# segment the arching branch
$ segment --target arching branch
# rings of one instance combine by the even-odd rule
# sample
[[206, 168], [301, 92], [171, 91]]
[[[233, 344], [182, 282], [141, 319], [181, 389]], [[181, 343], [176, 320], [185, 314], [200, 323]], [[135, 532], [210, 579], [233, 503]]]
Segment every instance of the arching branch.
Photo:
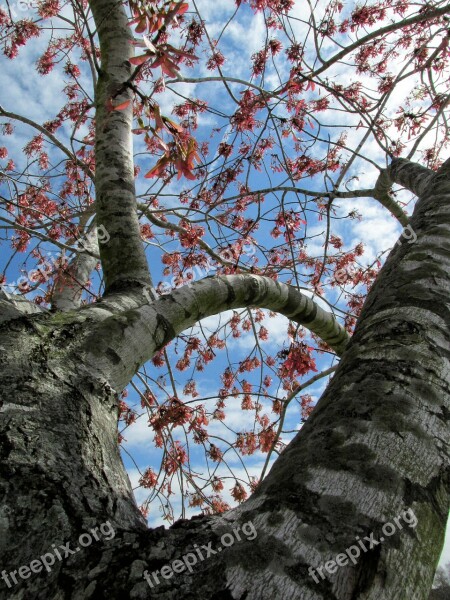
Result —
[[390, 191], [393, 184], [396, 183], [406, 188], [417, 196], [421, 196], [427, 188], [434, 174], [432, 170], [410, 161], [406, 159], [398, 158], [392, 161], [390, 165], [386, 169], [382, 170], [374, 188], [374, 197], [396, 217], [405, 228], [408, 224], [408, 219], [406, 215], [397, 203], [390, 195]]
[[[99, 377], [106, 379], [117, 389], [122, 389], [135, 373], [136, 365], [144, 364], [157, 351], [183, 331], [202, 319], [232, 309], [247, 307], [264, 308], [280, 313], [293, 321], [308, 328], [330, 346], [338, 355], [342, 354], [349, 339], [349, 334], [336, 320], [332, 314], [319, 307], [316, 302], [303, 294], [293, 287], [262, 276], [244, 274], [206, 278], [180, 288], [160, 297], [154, 302], [133, 306], [129, 295], [111, 296], [88, 309], [102, 320], [94, 327], [85, 344], [87, 359], [93, 369], [99, 371]], [[110, 335], [100, 335], [100, 330]]]
[[406, 188], [417, 196], [419, 197], [423, 195], [429, 186], [432, 179], [434, 178], [435, 174], [431, 169], [424, 167], [414, 162], [402, 158], [398, 158], [393, 160], [385, 172], [387, 177], [389, 177], [392, 183], [396, 183]]

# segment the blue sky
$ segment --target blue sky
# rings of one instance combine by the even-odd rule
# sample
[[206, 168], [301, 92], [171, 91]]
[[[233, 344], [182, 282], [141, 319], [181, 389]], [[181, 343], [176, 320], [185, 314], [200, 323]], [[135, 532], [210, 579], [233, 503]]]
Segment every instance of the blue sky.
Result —
[[[41, 123], [54, 116], [61, 106], [61, 72], [56, 69], [44, 79], [35, 72], [33, 65], [45, 46], [43, 38], [33, 41], [23, 48], [15, 61], [2, 60], [0, 103], [8, 110], [13, 110]], [[243, 7], [239, 19], [230, 23], [223, 32], [223, 25], [234, 11], [234, 3], [227, 0], [216, 1], [198, 0], [197, 6], [207, 24], [211, 38], [220, 38], [220, 46], [227, 58], [223, 71], [230, 76], [247, 78], [249, 59], [264, 43], [265, 29], [261, 15], [254, 15], [248, 7]], [[361, 240], [366, 248], [360, 264], [369, 265], [388, 248], [393, 246], [402, 228], [374, 199], [341, 199], [337, 204], [336, 218], [333, 222], [333, 233], [342, 237], [348, 250]], [[204, 402], [214, 403], [220, 384], [219, 376], [229, 360], [242, 360], [253, 347], [253, 336], [249, 334], [236, 339], [229, 339], [226, 349], [217, 352], [217, 359], [201, 373], [176, 373], [177, 388], [181, 397], [186, 375], [195, 377], [201, 397], [211, 398]], [[124, 458], [133, 486], [137, 485], [140, 471], [149, 466], [158, 469], [161, 452], [153, 446], [153, 437], [144, 416], [125, 432]], [[173, 104], [181, 101], [177, 94], [208, 99], [210, 106], [219, 106], [224, 111], [232, 112], [232, 101], [224, 93], [222, 85], [213, 83], [204, 84], [180, 82], [175, 85], [167, 84], [167, 91], [158, 98], [164, 113], [170, 116]], [[236, 477], [247, 480], [248, 474], [258, 476], [266, 456], [260, 453], [245, 458], [245, 466], [239, 456], [231, 451], [226, 455], [232, 471], [223, 466], [216, 472], [226, 478], [224, 497], [231, 503], [230, 489]], [[223, 447], [235, 438], [235, 432], [251, 429], [254, 418], [252, 411], [241, 411], [240, 400], [228, 404], [228, 429], [215, 423], [210, 430], [223, 440]], [[199, 117], [198, 139], [210, 142], [212, 150], [229, 137], [225, 121], [206, 113]], [[261, 343], [262, 348], [273, 353], [286, 346], [286, 319], [279, 316], [271, 318], [267, 316], [262, 323], [270, 332], [269, 342]], [[320, 256], [323, 251], [325, 225], [309, 210], [307, 250], [311, 255]], [[8, 140], [8, 146], [19, 168], [26, 165], [21, 150], [33, 135], [27, 126], [17, 126], [13, 140]], [[376, 170], [368, 163], [357, 161], [351, 174], [361, 179], [350, 183], [351, 187], [369, 187], [375, 182]], [[171, 276], [164, 276], [156, 255], [162, 252], [150, 243], [147, 249], [155, 284], [160, 281], [170, 281]], [[17, 255], [9, 265], [8, 283], [18, 279], [21, 268], [26, 272], [34, 266], [33, 261], [23, 262], [27, 255]], [[354, 116], [340, 114], [339, 127], [348, 133], [351, 145], [357, 145], [362, 133], [354, 128]], [[203, 448], [191, 444], [192, 471], [199, 473], [214, 468], [215, 464], [205, 465]], [[176, 195], [183, 189], [187, 189], [189, 183], [182, 179], [164, 188], [166, 207], [177, 205]], [[160, 182], [139, 178], [137, 185], [138, 193], [145, 197], [158, 191], [161, 186]], [[285, 428], [295, 432], [300, 424], [298, 403], [292, 402]], [[223, 316], [206, 319], [194, 332], [200, 335], [215, 331], [219, 321], [225, 322]], [[261, 247], [275, 243], [269, 234], [273, 224], [262, 224], [256, 238]], [[251, 170], [248, 181], [252, 189], [267, 186], [267, 180], [259, 172]], [[370, 139], [364, 148], [374, 161], [382, 164], [383, 154]], [[153, 506], [150, 511], [149, 523], [154, 526], [163, 523], [159, 506]], [[307, 390], [316, 402], [326, 383], [325, 378]], [[178, 240], [165, 239], [164, 252], [182, 251]], [[153, 157], [140, 156], [137, 160], [143, 172], [155, 164]], [[321, 355], [316, 358], [319, 371], [331, 365], [329, 357]], [[130, 387], [127, 403], [140, 405], [137, 392]], [[361, 221], [343, 219], [353, 208], [363, 216]], [[276, 73], [269, 69], [264, 84], [276, 86]], [[212, 74], [201, 63], [192, 74], [198, 77]], [[8, 261], [8, 247], [5, 243], [0, 260], [0, 272]], [[270, 212], [279, 202], [269, 196], [263, 208]], [[173, 343], [168, 353], [175, 361], [182, 349]], [[450, 562], [450, 536], [440, 562]], [[293, 23], [299, 38], [304, 33], [305, 25], [299, 20]], [[335, 67], [334, 76], [348, 79], [343, 65]], [[157, 379], [159, 372], [148, 364], [145, 369], [150, 378]], [[329, 289], [324, 297], [333, 304], [337, 301], [336, 292]], [[146, 499], [147, 490], [138, 489], [135, 494], [140, 504]], [[398, 92], [407, 95], [412, 85], [404, 82]], [[140, 138], [135, 138], [136, 153], [143, 151], [144, 147]], [[82, 83], [90, 90], [87, 71], [82, 70]], [[237, 97], [243, 86], [230, 83], [230, 88]], [[55, 246], [47, 244], [43, 248], [53, 256], [57, 253]], [[174, 501], [176, 515], [180, 515], [181, 503], [178, 496]], [[272, 183], [281, 183], [282, 175], [272, 174]], [[59, 133], [64, 141], [68, 142], [68, 128]], [[249, 381], [256, 382], [257, 373], [244, 375]], [[296, 196], [287, 196], [287, 202], [299, 203]], [[136, 379], [134, 384], [143, 391], [142, 380]], [[211, 137], [211, 127], [223, 128]], [[56, 161], [58, 154], [52, 149], [49, 156]], [[318, 13], [327, 4], [322, 2], [317, 5]], [[168, 387], [170, 378], [166, 376], [162, 387]], [[214, 238], [207, 235], [206, 241], [214, 244]], [[280, 392], [273, 386], [270, 391], [275, 395]], [[248, 215], [256, 214], [256, 204]], [[254, 253], [262, 259], [261, 251], [257, 249]], [[282, 437], [287, 441], [292, 437], [292, 433]], [[311, 189], [319, 189], [319, 184], [313, 183]], [[410, 195], [401, 195], [401, 199], [408, 200]], [[345, 307], [340, 300], [336, 306]], [[286, 148], [293, 142], [286, 140]], [[318, 300], [325, 309], [328, 305]], [[325, 148], [325, 142], [316, 148]], [[327, 51], [327, 41], [323, 49]]]

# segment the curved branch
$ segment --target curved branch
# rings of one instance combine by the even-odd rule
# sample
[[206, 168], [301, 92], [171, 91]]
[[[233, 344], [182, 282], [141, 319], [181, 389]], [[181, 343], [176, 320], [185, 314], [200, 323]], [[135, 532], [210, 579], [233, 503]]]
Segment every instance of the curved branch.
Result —
[[432, 179], [435, 175], [435, 172], [428, 168], [422, 166], [417, 163], [408, 160], [406, 159], [398, 158], [393, 160], [387, 170], [392, 181], [404, 187], [419, 197], [423, 195], [429, 186]]
[[[395, 183], [404, 187], [419, 197], [426, 191], [431, 181], [435, 174], [432, 170], [406, 159], [396, 157], [386, 169], [382, 170], [376, 184], [374, 197], [379, 200], [394, 214], [395, 207], [403, 213], [398, 205], [389, 195], [389, 191], [393, 184]], [[405, 226], [409, 223], [407, 220]]]
[[392, 213], [405, 228], [408, 224], [408, 219], [407, 215], [391, 195], [391, 189], [393, 182], [389, 176], [388, 169], [385, 169], [381, 171], [372, 194], [374, 198], [380, 202], [380, 204]]
[[265, 308], [279, 313], [307, 328], [318, 336], [332, 348], [338, 356], [342, 355], [349, 339], [349, 334], [336, 320], [334, 316], [321, 308], [312, 300], [293, 287], [262, 276], [244, 274], [206, 278], [184, 286], [143, 305], [136, 300], [134, 306], [129, 294], [113, 295], [85, 310], [101, 320], [92, 330], [84, 344], [86, 360], [91, 369], [97, 370], [99, 377], [107, 380], [117, 389], [124, 389], [135, 373], [136, 369], [147, 361], [160, 349], [183, 331], [202, 319], [228, 310], [246, 307]]

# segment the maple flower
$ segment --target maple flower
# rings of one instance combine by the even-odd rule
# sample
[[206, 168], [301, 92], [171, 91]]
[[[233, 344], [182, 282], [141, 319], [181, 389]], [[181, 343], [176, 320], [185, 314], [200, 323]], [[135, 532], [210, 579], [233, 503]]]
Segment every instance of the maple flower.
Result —
[[272, 447], [276, 437], [276, 434], [272, 427], [269, 427], [259, 433], [259, 438], [260, 448], [262, 452], [269, 452]]
[[212, 480], [211, 481], [211, 485], [214, 492], [218, 492], [223, 490], [224, 486], [222, 481], [216, 477], [214, 476]]
[[[310, 371], [317, 372], [316, 364], [314, 359], [311, 355], [313, 348], [308, 346], [302, 342], [292, 343], [290, 350], [287, 353], [287, 357], [280, 367], [279, 372], [280, 376], [284, 378], [293, 378], [298, 375], [304, 375]], [[286, 351], [282, 351], [278, 354], [281, 358], [285, 355]]]
[[43, 140], [43, 134], [40, 134], [34, 137], [33, 137], [31, 141], [26, 144], [23, 150], [27, 157], [31, 157], [42, 150]]
[[221, 50], [215, 50], [211, 55], [208, 60], [206, 64], [207, 69], [210, 70], [215, 70], [216, 68], [220, 68], [224, 63], [225, 62], [225, 58], [221, 52], [219, 51]]
[[148, 468], [140, 478], [139, 481], [139, 485], [145, 488], [153, 488], [157, 485], [158, 478], [155, 472], [150, 468]]
[[221, 462], [222, 460], [223, 454], [221, 450], [215, 445], [211, 443], [209, 448], [208, 455], [214, 462]]
[[175, 441], [170, 447], [163, 461], [163, 465], [164, 469], [169, 476], [179, 469], [182, 465], [186, 463], [187, 459], [187, 454], [185, 450], [181, 445], [180, 441]]
[[313, 400], [311, 396], [309, 394], [305, 394], [300, 396], [301, 400], [301, 417], [302, 421], [304, 421], [308, 418], [312, 411], [314, 407], [312, 405]]
[[59, 0], [44, 0], [41, 2], [39, 2], [38, 8], [38, 12], [40, 16], [44, 19], [54, 17], [58, 15], [60, 11], [60, 5]]
[[227, 503], [220, 498], [218, 497], [214, 497], [211, 501], [212, 508], [213, 512], [219, 514], [227, 511], [231, 508], [230, 507]]
[[254, 453], [257, 447], [257, 438], [255, 433], [251, 432], [244, 433], [239, 433], [237, 437], [236, 446], [240, 451], [242, 455], [250, 455]]
[[240, 482], [236, 481], [234, 487], [230, 489], [232, 497], [234, 498], [234, 500], [240, 503], [247, 499], [247, 493], [244, 488], [242, 484]]

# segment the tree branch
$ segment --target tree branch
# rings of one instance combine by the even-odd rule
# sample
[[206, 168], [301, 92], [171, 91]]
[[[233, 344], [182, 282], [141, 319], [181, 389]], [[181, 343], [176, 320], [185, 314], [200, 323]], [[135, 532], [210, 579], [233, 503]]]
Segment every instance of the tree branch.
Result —
[[80, 306], [82, 293], [88, 280], [98, 261], [93, 254], [99, 254], [99, 245], [97, 239], [97, 231], [96, 228], [86, 235], [83, 240], [83, 246], [85, 250], [89, 250], [89, 253], [85, 252], [74, 256], [67, 267], [55, 282], [52, 298], [52, 308], [56, 310], [66, 311], [74, 309]]
[[[131, 65], [128, 59], [133, 55], [132, 36], [124, 6], [114, 0], [91, 0], [90, 4], [97, 29], [101, 52], [101, 68], [96, 88], [96, 140], [95, 144], [96, 170], [95, 176], [97, 221], [105, 227], [111, 237], [109, 243], [100, 246], [100, 252], [105, 281], [106, 292], [131, 286], [151, 286], [151, 279], [141, 238], [137, 214], [134, 177], [132, 134], [132, 90], [123, 85], [131, 75]], [[117, 111], [111, 107], [129, 100], [130, 104], [126, 109]]]
[[0, 287], [0, 323], [2, 323], [12, 319], [19, 318], [26, 314], [45, 313], [47, 310], [29, 301], [24, 297], [8, 293]]
[[317, 76], [327, 70], [333, 64], [341, 60], [351, 52], [368, 42], [381, 37], [386, 34], [419, 23], [447, 14], [450, 10], [450, 4], [439, 8], [430, 8], [425, 12], [421, 12], [411, 17], [388, 25], [380, 28], [355, 41], [355, 42], [344, 48], [335, 55], [326, 61], [316, 70], [311, 74], [311, 78]]
[[417, 163], [408, 160], [406, 159], [398, 158], [393, 160], [388, 168], [389, 175], [393, 182], [398, 184], [404, 187], [413, 193], [418, 197], [421, 197], [427, 189], [436, 173], [430, 169], [422, 166]]
[[[425, 192], [435, 174], [432, 170], [410, 161], [406, 159], [397, 158], [392, 160], [391, 165], [382, 171], [376, 183], [374, 197], [395, 214], [394, 210], [400, 211], [406, 217], [397, 204], [389, 195], [389, 191], [393, 184], [396, 183], [404, 187], [419, 197]], [[409, 223], [407, 219], [406, 222], [401, 221], [405, 226]]]
[[336, 320], [334, 315], [323, 310], [312, 300], [293, 287], [262, 276], [244, 274], [206, 278], [184, 286], [143, 305], [138, 299], [134, 305], [130, 294], [120, 294], [112, 295], [86, 310], [95, 313], [97, 320], [101, 314], [101, 323], [93, 328], [85, 343], [86, 361], [99, 373], [99, 377], [108, 380], [117, 389], [123, 389], [133, 377], [137, 368], [151, 358], [155, 353], [180, 333], [200, 320], [227, 310], [247, 307], [264, 308], [280, 313], [295, 322], [308, 328], [330, 346], [339, 356], [343, 353], [349, 339], [349, 334]]
[[44, 135], [57, 147], [72, 161], [78, 166], [94, 181], [94, 174], [84, 162], [78, 159], [76, 155], [74, 154], [51, 133], [44, 127], [26, 117], [6, 110], [0, 105], [0, 116], [19, 121], [32, 127]]
[[377, 200], [388, 210], [393, 214], [405, 228], [408, 224], [408, 218], [406, 214], [391, 195], [391, 187], [394, 182], [390, 179], [387, 168], [381, 171], [381, 172], [377, 180], [373, 193], [373, 197]]

